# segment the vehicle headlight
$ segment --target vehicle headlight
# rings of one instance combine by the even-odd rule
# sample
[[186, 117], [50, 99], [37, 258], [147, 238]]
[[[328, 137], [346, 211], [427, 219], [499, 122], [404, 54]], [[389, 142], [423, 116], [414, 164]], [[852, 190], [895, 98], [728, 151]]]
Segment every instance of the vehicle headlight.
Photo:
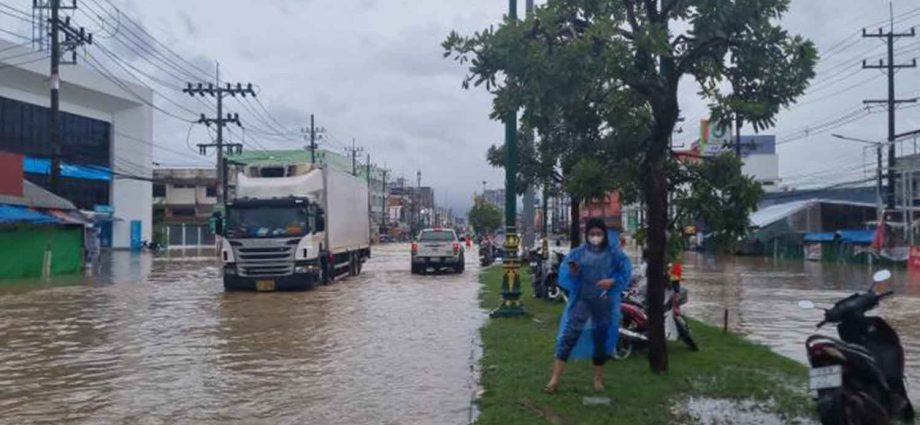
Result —
[[237, 269], [235, 265], [231, 265], [229, 266], [225, 266], [223, 270], [225, 275], [235, 276], [237, 273]]
[[314, 271], [315, 271], [315, 266], [306, 265], [304, 266], [296, 266], [294, 269], [294, 273], [301, 274], [310, 273]]

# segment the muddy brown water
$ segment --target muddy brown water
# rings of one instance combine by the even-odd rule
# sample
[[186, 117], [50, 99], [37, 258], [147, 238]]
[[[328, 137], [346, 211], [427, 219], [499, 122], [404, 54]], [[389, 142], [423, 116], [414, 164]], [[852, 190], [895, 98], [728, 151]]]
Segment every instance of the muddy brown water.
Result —
[[117, 423], [376, 424], [468, 424], [476, 385], [474, 369], [477, 332], [487, 314], [478, 307], [478, 270], [471, 257], [464, 275], [410, 276], [407, 244], [376, 247], [361, 276], [303, 293], [224, 293], [214, 258], [206, 253], [157, 258], [118, 253], [104, 267], [96, 283], [62, 280], [52, 285], [40, 283], [0, 284], [0, 423], [68, 423], [105, 424]]
[[[690, 301], [686, 308], [687, 314], [722, 327], [725, 309], [729, 309], [729, 328], [755, 341], [767, 345], [775, 351], [806, 364], [805, 339], [816, 332], [836, 336], [836, 328], [827, 325], [819, 331], [814, 327], [823, 317], [821, 310], [801, 310], [796, 303], [804, 299], [813, 301], [820, 307], [828, 307], [838, 300], [855, 292], [866, 290], [872, 282], [871, 277], [876, 268], [859, 265], [789, 261], [776, 261], [766, 258], [742, 257], [718, 257], [689, 253], [685, 258], [685, 286], [690, 290]], [[871, 313], [884, 317], [899, 333], [906, 352], [906, 367], [909, 393], [914, 404], [920, 403], [920, 279], [903, 271], [893, 270], [894, 275], [889, 288], [896, 291], [896, 295], [883, 301], [880, 307]]]

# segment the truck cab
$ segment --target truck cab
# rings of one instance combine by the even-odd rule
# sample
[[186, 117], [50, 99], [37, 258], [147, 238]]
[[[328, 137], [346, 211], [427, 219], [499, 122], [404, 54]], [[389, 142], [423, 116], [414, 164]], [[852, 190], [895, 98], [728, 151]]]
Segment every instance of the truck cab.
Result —
[[312, 287], [325, 280], [325, 262], [319, 257], [323, 250], [325, 226], [322, 208], [307, 198], [288, 198], [269, 200], [239, 200], [227, 205], [221, 256], [224, 261], [224, 282], [227, 289], [255, 289], [259, 290], [300, 289]]

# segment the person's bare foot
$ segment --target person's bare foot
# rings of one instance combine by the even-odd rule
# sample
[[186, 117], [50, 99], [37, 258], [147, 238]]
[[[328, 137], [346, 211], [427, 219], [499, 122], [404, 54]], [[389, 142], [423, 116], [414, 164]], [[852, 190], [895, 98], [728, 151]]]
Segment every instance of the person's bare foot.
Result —
[[555, 379], [551, 379], [548, 384], [544, 387], [542, 391], [547, 394], [554, 394], [557, 392], [558, 388], [558, 383]]
[[595, 377], [593, 385], [594, 385], [594, 389], [597, 391], [604, 391], [605, 387], [604, 386], [603, 380], [604, 379]]

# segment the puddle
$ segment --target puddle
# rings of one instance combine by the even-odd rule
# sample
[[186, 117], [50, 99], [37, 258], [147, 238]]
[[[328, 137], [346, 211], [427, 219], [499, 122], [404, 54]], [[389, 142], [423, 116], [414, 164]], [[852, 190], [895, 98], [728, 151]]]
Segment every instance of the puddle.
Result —
[[789, 418], [771, 411], [770, 402], [757, 402], [749, 400], [735, 400], [704, 398], [689, 398], [672, 407], [672, 424], [681, 425], [817, 425], [817, 422], [807, 418]]

